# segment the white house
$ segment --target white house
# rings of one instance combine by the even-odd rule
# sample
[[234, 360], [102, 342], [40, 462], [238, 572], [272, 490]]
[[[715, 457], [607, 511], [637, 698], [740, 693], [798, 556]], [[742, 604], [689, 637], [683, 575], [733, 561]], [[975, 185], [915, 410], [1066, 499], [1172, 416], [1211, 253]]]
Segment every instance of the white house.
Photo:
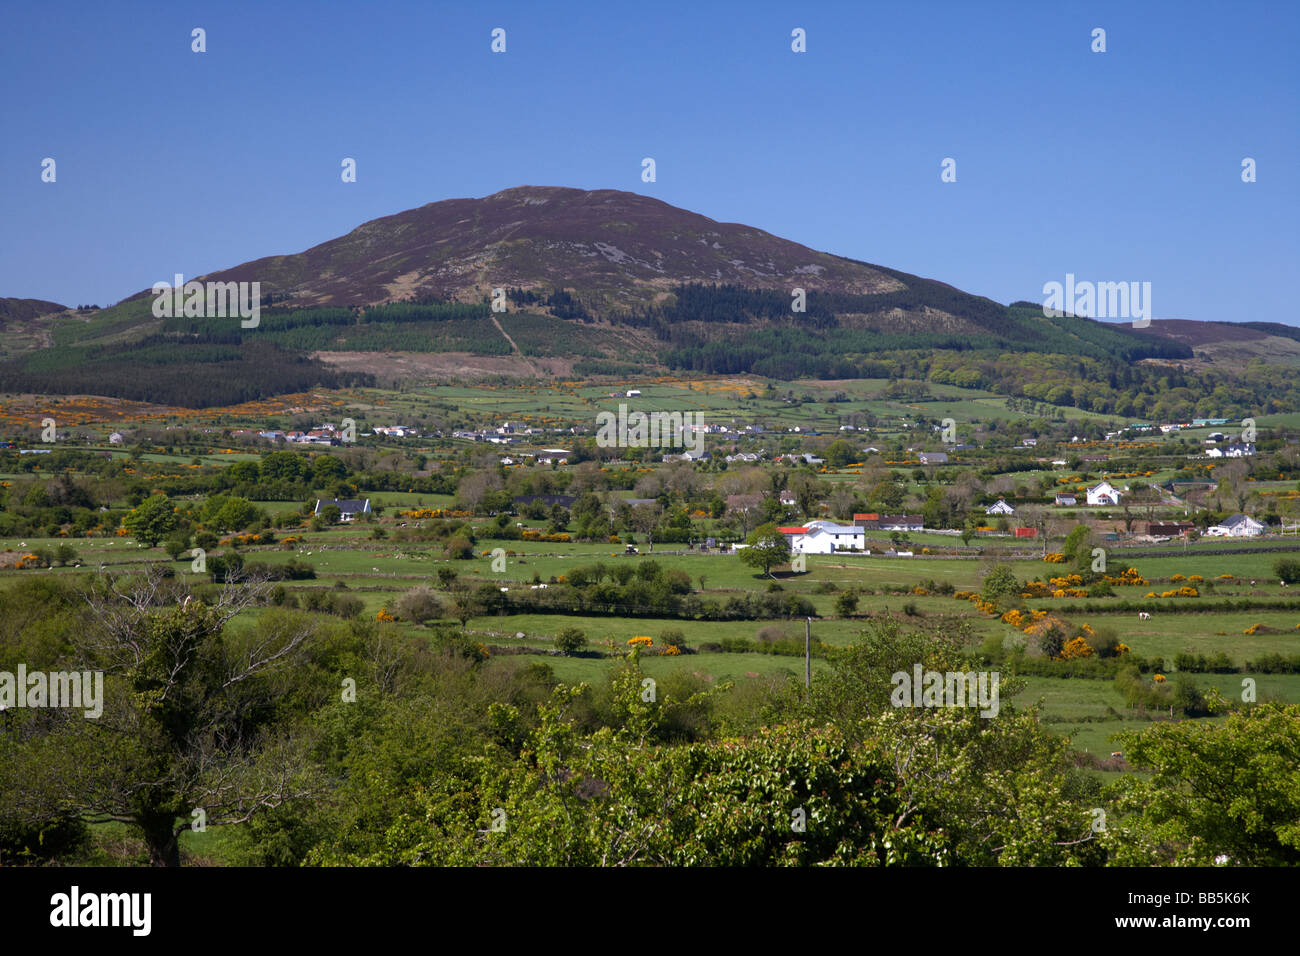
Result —
[[352, 522], [359, 514], [371, 514], [371, 508], [369, 499], [317, 499], [314, 515], [320, 515], [323, 509], [332, 505], [338, 508], [340, 512], [340, 521], [345, 522]]
[[783, 527], [779, 529], [788, 539], [793, 554], [827, 554], [855, 549], [862, 551], [865, 547], [865, 530], [861, 527], [819, 520], [811, 522], [807, 526]]
[[1055, 495], [1055, 504], [1058, 506], [1074, 506], [1078, 503], [1076, 497], [1071, 494], [1061, 493]]
[[1264, 525], [1252, 518], [1242, 513], [1237, 513], [1227, 518], [1219, 525], [1211, 526], [1206, 529], [1206, 536], [1212, 536], [1253, 537], [1261, 535], [1264, 531]]
[[1255, 453], [1255, 446], [1251, 443], [1230, 443], [1225, 445], [1206, 448], [1206, 457], [1221, 458], [1225, 457], [1238, 458], [1250, 456]]
[[1000, 498], [996, 503], [986, 508], [986, 515], [1015, 515], [1015, 509]]
[[1086, 489], [1086, 500], [1088, 505], [1119, 505], [1122, 495], [1120, 491], [1105, 480], [1098, 484]]
[[641, 390], [637, 389], [631, 389], [626, 391], [625, 397], [629, 398], [636, 397], [640, 397], [642, 394]]

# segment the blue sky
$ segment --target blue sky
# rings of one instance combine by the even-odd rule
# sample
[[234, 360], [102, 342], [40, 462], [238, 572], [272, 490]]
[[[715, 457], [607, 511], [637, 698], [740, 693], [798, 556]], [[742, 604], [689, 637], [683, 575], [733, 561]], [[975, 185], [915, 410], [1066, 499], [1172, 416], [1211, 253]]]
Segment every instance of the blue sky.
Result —
[[[1049, 280], [1150, 281], [1155, 317], [1300, 323], [1294, 297], [1300, 273], [1300, 2], [1106, 2], [586, 3], [248, 3], [224, 2], [6, 4], [0, 24], [0, 295], [105, 305], [182, 272], [187, 278], [266, 255], [294, 253], [347, 232], [367, 220], [434, 201], [532, 183], [641, 192], [722, 221], [744, 222], [826, 251], [932, 277], [999, 301], [1040, 300]], [[357, 183], [340, 182], [342, 158], [357, 159]], [[190, 52], [193, 27], [207, 30], [207, 53]], [[641, 182], [641, 159], [655, 157], [658, 182]], [[507, 53], [489, 51], [494, 27], [506, 29]], [[1241, 182], [1242, 158], [1256, 159], [1258, 182]], [[44, 157], [57, 161], [57, 183], [40, 182]], [[807, 53], [792, 53], [790, 32], [807, 30]], [[939, 181], [945, 157], [957, 162], [957, 182]], [[1106, 53], [1090, 51], [1095, 27], [1106, 29]]]

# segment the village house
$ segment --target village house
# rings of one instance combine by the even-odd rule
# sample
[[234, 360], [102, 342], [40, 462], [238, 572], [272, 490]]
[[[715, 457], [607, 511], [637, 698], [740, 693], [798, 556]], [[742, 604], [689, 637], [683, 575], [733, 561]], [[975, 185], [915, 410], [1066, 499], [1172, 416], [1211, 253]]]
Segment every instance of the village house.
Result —
[[781, 527], [779, 531], [786, 537], [790, 544], [791, 552], [797, 554], [830, 554], [838, 551], [863, 550], [865, 546], [865, 536], [864, 529], [855, 525], [843, 525], [828, 521], [812, 521], [806, 526]]
[[986, 515], [1014, 515], [1016, 510], [1002, 499], [1000, 497], [997, 502], [986, 509]]
[[1114, 506], [1119, 504], [1123, 494], [1107, 481], [1103, 481], [1094, 486], [1087, 488], [1086, 493], [1087, 504], [1091, 506], [1100, 505]]
[[1054, 502], [1056, 506], [1073, 506], [1077, 505], [1077, 499], [1074, 494], [1059, 493], [1055, 495]]
[[337, 507], [340, 512], [340, 521], [345, 522], [351, 522], [359, 515], [371, 513], [370, 499], [318, 499], [315, 506], [314, 515], [320, 515], [325, 508], [332, 506]]
[[933, 464], [947, 464], [949, 460], [947, 454], [942, 452], [922, 452], [917, 455], [921, 463], [926, 465]]
[[1263, 534], [1265, 525], [1242, 513], [1237, 513], [1225, 519], [1221, 524], [1208, 527], [1206, 531], [1206, 536], [1256, 537]]
[[1238, 458], [1250, 456], [1255, 453], [1255, 447], [1253, 443], [1230, 443], [1226, 445], [1211, 447], [1206, 450], [1206, 456], [1213, 458]]

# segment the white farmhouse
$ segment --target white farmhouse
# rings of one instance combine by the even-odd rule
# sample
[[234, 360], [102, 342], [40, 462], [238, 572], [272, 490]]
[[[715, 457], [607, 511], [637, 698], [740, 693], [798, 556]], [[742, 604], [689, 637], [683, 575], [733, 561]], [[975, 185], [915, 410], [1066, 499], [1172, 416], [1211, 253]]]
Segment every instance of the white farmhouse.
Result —
[[1103, 481], [1098, 484], [1086, 489], [1086, 500], [1088, 505], [1109, 505], [1114, 506], [1119, 504], [1122, 496], [1121, 492], [1107, 481]]
[[818, 520], [811, 522], [806, 526], [790, 527], [783, 527], [779, 529], [788, 539], [793, 554], [829, 554], [838, 551], [863, 550], [865, 546], [865, 531], [862, 527]]
[[1015, 509], [1000, 498], [996, 503], [986, 508], [986, 515], [1015, 515]]

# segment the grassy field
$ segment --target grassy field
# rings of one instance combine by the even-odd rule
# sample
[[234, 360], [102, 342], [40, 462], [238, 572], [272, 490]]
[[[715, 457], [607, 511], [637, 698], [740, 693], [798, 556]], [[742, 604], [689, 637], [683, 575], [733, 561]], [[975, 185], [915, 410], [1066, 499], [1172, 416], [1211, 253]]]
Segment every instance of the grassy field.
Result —
[[[398, 540], [421, 523], [398, 513], [411, 508], [451, 509], [454, 496], [401, 491], [367, 493], [382, 516], [376, 524], [361, 523], [318, 531], [285, 528], [277, 536], [297, 535], [296, 544], [243, 547], [246, 560], [278, 565], [293, 559], [313, 565], [316, 579], [285, 582], [286, 591], [299, 597], [322, 590], [354, 596], [371, 620], [414, 585], [438, 586], [438, 570], [451, 566], [462, 581], [525, 590], [599, 561], [614, 566], [654, 561], [684, 573], [705, 600], [777, 587], [810, 600], [818, 615], [811, 628], [816, 640], [838, 647], [858, 641], [871, 618], [892, 617], [906, 628], [967, 629], [976, 644], [991, 634], [1025, 645], [1024, 634], [964, 601], [929, 591], [931, 586], [976, 592], [995, 560], [1008, 561], [1021, 579], [1064, 574], [1064, 567], [1039, 561], [1040, 543], [994, 534], [977, 534], [966, 547], [958, 536], [925, 532], [909, 535], [913, 557], [885, 556], [889, 534], [874, 534], [871, 554], [809, 555], [804, 574], [779, 566], [772, 577], [758, 574], [732, 553], [702, 553], [677, 544], [649, 546], [637, 533], [641, 556], [626, 556], [621, 543], [502, 541], [489, 538], [480, 519], [474, 559], [448, 561], [438, 542]], [[890, 379], [770, 384], [754, 378], [678, 379], [520, 385], [432, 385], [399, 391], [368, 389], [300, 397], [273, 409], [266, 404], [201, 413], [132, 411], [135, 423], [209, 425], [216, 429], [286, 427], [307, 409], [323, 422], [351, 414], [366, 425], [424, 423], [449, 435], [451, 428], [496, 426], [506, 421], [553, 429], [592, 424], [600, 411], [616, 411], [630, 389], [639, 389], [638, 411], [701, 411], [707, 424], [761, 425], [766, 431], [752, 443], [770, 456], [800, 449], [809, 431], [866, 446], [901, 439], [920, 448], [935, 446], [929, 424], [917, 426], [918, 417], [987, 423], [1027, 418], [1002, 395], [944, 385], [928, 385], [932, 401], [889, 398]], [[1137, 656], [1172, 658], [1176, 653], [1226, 653], [1238, 667], [1267, 653], [1300, 654], [1300, 613], [1270, 609], [1171, 613], [1227, 598], [1263, 603], [1292, 598], [1273, 573], [1275, 561], [1300, 551], [1300, 539], [1268, 540], [1268, 553], [1251, 553], [1258, 541], [1203, 540], [1194, 545], [1109, 547], [1108, 561], [1134, 564], [1151, 585], [1118, 589], [1115, 598], [1033, 599], [1029, 606], [1047, 611], [1081, 603], [1086, 609], [1066, 614], [1071, 624], [1113, 629]], [[562, 680], [600, 682], [618, 665], [629, 638], [680, 628], [694, 653], [642, 658], [648, 674], [696, 673], [708, 683], [761, 681], [783, 673], [802, 680], [802, 659], [768, 654], [700, 652], [702, 646], [776, 631], [798, 642], [804, 634], [803, 620], [718, 622], [524, 613], [473, 617], [466, 628], [486, 645], [529, 650]], [[1149, 723], [1126, 707], [1111, 679], [1031, 677], [1013, 702], [1020, 707], [1039, 701], [1048, 726], [1088, 753], [1110, 752], [1109, 735]], [[0, 571], [0, 583], [35, 575], [74, 575], [96, 567], [130, 571], [167, 558], [160, 548], [143, 548], [129, 536], [68, 539], [81, 567]], [[139, 479], [150, 482], [208, 467], [257, 459], [217, 433], [171, 455], [155, 449], [135, 455]], [[427, 454], [429, 471], [498, 459], [513, 448], [426, 437], [366, 449], [373, 461], [385, 455]], [[1072, 489], [1105, 472], [1105, 463], [1087, 463], [1076, 471], [1031, 469], [1039, 453], [1031, 449], [1000, 453], [1025, 456], [1025, 469], [998, 475], [999, 480], [1036, 489], [1044, 476]], [[1201, 575], [1201, 597], [1160, 599], [1150, 621], [1109, 608], [1178, 586], [1173, 577]], [[884, 456], [864, 456], [867, 462], [817, 473], [819, 481], [857, 486], [884, 463]], [[1300, 701], [1300, 675], [1255, 675], [1261, 696]], [[596, 655], [555, 657], [553, 637], [569, 625], [584, 630]], [[12, 535], [0, 541], [0, 552], [52, 548], [66, 539]], [[921, 483], [909, 454], [894, 472], [909, 491], [925, 494], [936, 468]], [[1147, 482], [1172, 476], [1182, 460], [1164, 454], [1138, 472]], [[216, 858], [230, 850], [212, 835], [186, 834], [186, 848]], [[1242, 674], [1200, 674], [1197, 683], [1239, 695]], [[843, 619], [834, 611], [837, 595], [851, 589], [861, 593], [857, 618]], [[303, 501], [258, 501], [256, 506], [282, 518], [301, 511]], [[530, 447], [570, 447], [564, 433], [546, 432], [521, 443]], [[0, 480], [14, 483], [42, 475], [39, 462], [25, 462]], [[1281, 498], [1294, 493], [1294, 481], [1258, 481], [1256, 490]], [[1117, 427], [1125, 420], [1070, 409], [1069, 418]], [[853, 416], [872, 418], [871, 430], [840, 432], [840, 425]], [[170, 565], [184, 579], [200, 582], [186, 557]], [[490, 554], [498, 546], [509, 552], [504, 571], [493, 571]], [[1259, 424], [1300, 426], [1300, 416], [1270, 416]], [[1074, 511], [1053, 510], [1053, 522], [1068, 530]], [[133, 454], [126, 447], [94, 445], [119, 460]], [[1178, 436], [1150, 436], [1150, 449], [1169, 446]], [[107, 433], [110, 418], [81, 423]], [[407, 634], [427, 638], [428, 629], [402, 624]], [[956, 453], [950, 470], [972, 467]], [[815, 658], [814, 679], [829, 665]], [[521, 519], [525, 527], [541, 529], [546, 523]]]

